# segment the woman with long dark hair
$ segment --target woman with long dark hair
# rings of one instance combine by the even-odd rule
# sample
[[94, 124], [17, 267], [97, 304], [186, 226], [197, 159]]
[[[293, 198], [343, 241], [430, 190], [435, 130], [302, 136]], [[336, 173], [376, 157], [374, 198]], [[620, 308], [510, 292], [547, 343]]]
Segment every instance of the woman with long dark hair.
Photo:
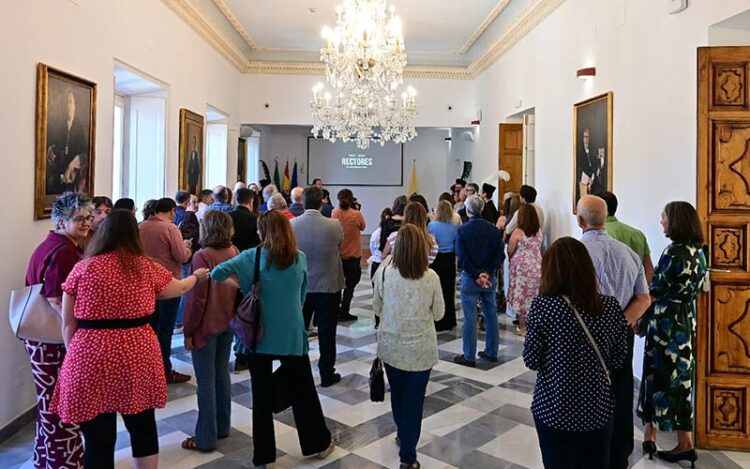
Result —
[[397, 429], [397, 441], [400, 445], [400, 469], [418, 468], [416, 448], [420, 434], [426, 388], [431, 370], [438, 362], [438, 355], [435, 322], [441, 319], [444, 309], [440, 280], [435, 272], [429, 269], [427, 257], [428, 245], [427, 239], [416, 225], [406, 224], [399, 231], [399, 247], [392, 258], [392, 263], [385, 261], [376, 273], [373, 300], [374, 313], [383, 319], [378, 332], [377, 356], [384, 362], [391, 390], [391, 403], [393, 416]]
[[541, 266], [542, 262], [541, 247], [543, 237], [537, 213], [533, 206], [525, 204], [519, 208], [518, 226], [511, 234], [507, 249], [510, 269], [510, 279], [507, 298], [507, 303], [517, 316], [519, 323], [516, 333], [522, 336], [526, 335], [526, 317], [533, 299], [538, 295], [541, 278]]
[[259, 278], [261, 321], [263, 328], [263, 336], [249, 357], [253, 405], [253, 463], [257, 466], [273, 463], [276, 459], [276, 450], [273, 415], [275, 393], [272, 363], [277, 359], [285, 369], [286, 386], [292, 389], [291, 402], [302, 453], [306, 456], [315, 455], [321, 459], [326, 458], [335, 448], [325, 421], [313, 378], [308, 352], [308, 340], [301, 309], [306, 295], [307, 265], [305, 253], [297, 250], [297, 242], [289, 220], [279, 210], [268, 210], [259, 217], [257, 226], [262, 243], [213, 268], [212, 278], [220, 283], [231, 277], [237, 277], [242, 293], [247, 294], [253, 285], [256, 257], [259, 263]]
[[535, 422], [545, 468], [609, 468], [609, 444], [614, 413], [614, 402], [609, 374], [610, 370], [621, 368], [627, 353], [627, 323], [616, 298], [599, 295], [594, 267], [587, 250], [581, 242], [566, 236], [552, 244], [543, 256], [542, 277], [539, 295], [532, 303], [527, 319], [527, 334], [522, 357], [527, 367], [538, 372], [531, 409]]
[[113, 468], [117, 429], [116, 414], [121, 414], [131, 438], [132, 453], [137, 468], [156, 468], [158, 464], [158, 443], [154, 409], [166, 406], [166, 385], [159, 343], [148, 321], [155, 310], [155, 299], [175, 298], [188, 291], [199, 281], [208, 277], [208, 269], [199, 269], [183, 280], [176, 280], [169, 271], [144, 255], [135, 218], [130, 211], [118, 209], [111, 212], [101, 224], [87, 249], [86, 258], [74, 267], [63, 286], [63, 337], [68, 350], [51, 405], [64, 421], [80, 424], [84, 439], [84, 463], [86, 467]]
[[662, 431], [677, 431], [678, 445], [670, 451], [659, 451], [658, 456], [668, 462], [689, 461], [694, 464], [697, 458], [692, 439], [693, 423], [693, 408], [692, 404], [694, 377], [695, 357], [693, 352], [696, 323], [694, 302], [704, 283], [707, 268], [705, 255], [702, 249], [704, 238], [699, 217], [694, 207], [687, 202], [677, 201], [666, 205], [661, 217], [661, 223], [664, 233], [672, 242], [664, 251], [655, 270], [650, 292], [653, 299], [653, 312], [648, 315], [642, 378], [637, 412], [645, 425], [643, 450], [651, 456], [656, 450], [656, 426]]

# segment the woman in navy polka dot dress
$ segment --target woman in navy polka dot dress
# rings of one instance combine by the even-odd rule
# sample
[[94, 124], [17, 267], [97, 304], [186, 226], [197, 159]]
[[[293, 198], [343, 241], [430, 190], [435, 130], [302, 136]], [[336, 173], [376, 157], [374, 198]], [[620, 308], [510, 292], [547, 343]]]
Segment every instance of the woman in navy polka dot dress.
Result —
[[[626, 356], [628, 325], [616, 298], [599, 295], [593, 264], [583, 244], [572, 238], [567, 237], [557, 240], [545, 253], [542, 264], [542, 278], [539, 296], [534, 299], [527, 317], [527, 334], [523, 355], [526, 366], [538, 372], [531, 409], [535, 422], [545, 468], [594, 468], [601, 469], [609, 467], [609, 446], [614, 406], [608, 372], [621, 367]], [[601, 354], [600, 359], [595, 348], [576, 316], [577, 311]]]

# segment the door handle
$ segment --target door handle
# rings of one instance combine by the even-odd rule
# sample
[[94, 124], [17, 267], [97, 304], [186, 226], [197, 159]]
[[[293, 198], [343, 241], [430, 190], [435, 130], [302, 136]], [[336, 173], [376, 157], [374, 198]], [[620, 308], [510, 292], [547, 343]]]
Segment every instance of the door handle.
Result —
[[731, 273], [731, 270], [727, 269], [710, 268], [706, 269], [710, 272], [727, 273]]

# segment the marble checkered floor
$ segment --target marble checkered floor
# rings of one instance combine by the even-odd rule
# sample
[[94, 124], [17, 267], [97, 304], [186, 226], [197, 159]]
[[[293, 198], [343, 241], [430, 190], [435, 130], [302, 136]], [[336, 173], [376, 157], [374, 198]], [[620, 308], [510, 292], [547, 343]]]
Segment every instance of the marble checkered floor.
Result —
[[[513, 334], [509, 319], [501, 318], [501, 347], [498, 364], [479, 361], [477, 370], [453, 364], [452, 357], [461, 350], [460, 329], [438, 335], [441, 362], [433, 370], [427, 392], [421, 438], [418, 446], [419, 460], [424, 468], [542, 468], [542, 463], [532, 418], [529, 409], [536, 374], [526, 369], [521, 359], [522, 339]], [[329, 427], [337, 444], [337, 450], [324, 461], [302, 458], [290, 409], [276, 416], [278, 458], [274, 468], [347, 468], [358, 469], [398, 467], [398, 449], [394, 442], [395, 430], [387, 394], [385, 403], [370, 403], [367, 378], [376, 348], [371, 316], [371, 287], [364, 274], [355, 294], [353, 313], [363, 317], [360, 321], [338, 327], [337, 369], [343, 376], [342, 382], [328, 389], [318, 388], [321, 402]], [[232, 374], [232, 413], [233, 429], [229, 438], [220, 442], [217, 451], [207, 454], [182, 450], [179, 443], [192, 433], [197, 418], [196, 389], [194, 382], [170, 386], [168, 407], [157, 411], [160, 440], [160, 468], [210, 468], [227, 469], [252, 467], [251, 413], [252, 403], [249, 374]], [[29, 467], [34, 426], [30, 425], [0, 446], [0, 468]], [[750, 454], [700, 450], [698, 468], [750, 468]], [[189, 352], [182, 347], [182, 336], [175, 336], [173, 363], [180, 372], [193, 374]], [[121, 422], [117, 450], [117, 468], [132, 467], [128, 437]], [[635, 468], [678, 467], [644, 458], [638, 440], [630, 465]], [[317, 382], [317, 341], [312, 339], [310, 353]], [[660, 443], [668, 448], [675, 443], [671, 435], [659, 435]], [[642, 438], [642, 430], [636, 426], [636, 439]]]

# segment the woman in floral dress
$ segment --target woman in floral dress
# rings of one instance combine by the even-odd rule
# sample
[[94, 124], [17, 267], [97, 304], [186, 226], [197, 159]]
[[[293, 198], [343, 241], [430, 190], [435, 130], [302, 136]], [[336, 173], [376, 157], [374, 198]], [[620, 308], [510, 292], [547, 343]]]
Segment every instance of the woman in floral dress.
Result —
[[542, 261], [541, 248], [543, 237], [540, 227], [540, 222], [536, 211], [532, 205], [525, 204], [520, 207], [518, 217], [518, 226], [513, 232], [508, 243], [508, 253], [510, 269], [510, 281], [508, 293], [508, 304], [516, 314], [519, 320], [517, 334], [525, 336], [526, 331], [526, 316], [531, 306], [532, 300], [538, 295], [541, 278], [541, 265]]
[[699, 218], [693, 206], [686, 202], [670, 202], [665, 208], [660, 220], [665, 234], [672, 242], [664, 251], [656, 267], [650, 292], [654, 301], [653, 313], [647, 318], [647, 326], [643, 371], [637, 412], [646, 426], [643, 445], [644, 451], [650, 455], [656, 452], [656, 427], [662, 431], [678, 431], [678, 445], [670, 451], [659, 451], [658, 456], [666, 461], [675, 462], [682, 460], [693, 462], [697, 459], [692, 440], [693, 420], [692, 396], [694, 373], [694, 355], [693, 350], [696, 321], [694, 302], [704, 283], [706, 271], [706, 261], [702, 248], [704, 239]]

